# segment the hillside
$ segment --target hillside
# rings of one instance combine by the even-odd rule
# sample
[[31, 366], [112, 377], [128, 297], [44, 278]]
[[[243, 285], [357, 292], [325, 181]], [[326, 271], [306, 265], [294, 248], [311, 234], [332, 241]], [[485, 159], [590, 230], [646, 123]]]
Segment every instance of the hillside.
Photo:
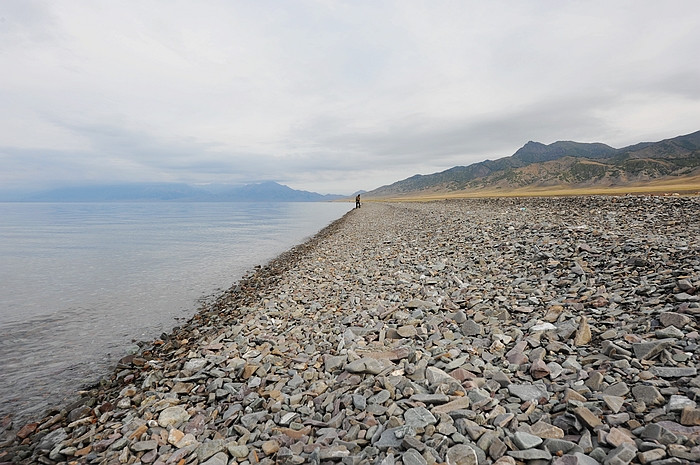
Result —
[[570, 141], [560, 141], [547, 145], [530, 141], [511, 156], [495, 160], [488, 160], [466, 166], [458, 166], [441, 172], [428, 175], [416, 175], [401, 181], [376, 189], [365, 194], [366, 198], [425, 195], [434, 195], [440, 193], [452, 194], [457, 192], [474, 193], [481, 191], [512, 191], [552, 187], [563, 188], [595, 188], [618, 187], [665, 179], [670, 182], [676, 179], [691, 178], [700, 174], [700, 131], [694, 133], [657, 142], [644, 142], [620, 149], [599, 143], [581, 143]]

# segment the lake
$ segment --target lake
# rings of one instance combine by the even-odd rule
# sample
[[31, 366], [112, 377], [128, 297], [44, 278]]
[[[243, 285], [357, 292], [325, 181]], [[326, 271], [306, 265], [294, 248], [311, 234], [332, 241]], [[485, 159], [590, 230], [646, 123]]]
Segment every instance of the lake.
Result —
[[265, 263], [291, 247], [304, 241], [351, 209], [351, 203], [0, 203], [0, 374], [0, 418], [12, 413], [17, 428], [28, 419], [38, 419], [48, 406], [59, 404], [83, 385], [93, 382], [103, 375], [140, 340], [149, 341], [191, 317], [206, 299], [211, 299], [231, 286], [256, 265]]

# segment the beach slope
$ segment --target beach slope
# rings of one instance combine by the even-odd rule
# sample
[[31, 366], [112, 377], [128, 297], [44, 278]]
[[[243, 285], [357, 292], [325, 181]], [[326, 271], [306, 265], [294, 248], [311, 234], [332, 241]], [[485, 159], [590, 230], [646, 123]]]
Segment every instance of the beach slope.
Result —
[[402, 464], [643, 463], [672, 459], [672, 464], [700, 461], [699, 359], [700, 271], [700, 197], [619, 197], [512, 198], [410, 203], [365, 203], [309, 241], [253, 272], [185, 325], [122, 360], [112, 375], [84, 392], [74, 404], [58, 408], [36, 424], [5, 426], [0, 463], [199, 464], [299, 464], [303, 463]]

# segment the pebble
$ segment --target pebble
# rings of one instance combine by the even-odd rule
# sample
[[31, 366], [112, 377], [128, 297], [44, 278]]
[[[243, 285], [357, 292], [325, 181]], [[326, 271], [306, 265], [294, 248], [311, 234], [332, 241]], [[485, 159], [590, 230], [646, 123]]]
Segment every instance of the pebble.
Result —
[[700, 362], [700, 223], [700, 198], [627, 196], [468, 200], [416, 203], [366, 203], [306, 242], [253, 271], [189, 321], [153, 342], [140, 344], [136, 355], [123, 359], [113, 373], [81, 392], [78, 398], [27, 425], [13, 425], [10, 418], [0, 423], [0, 464], [208, 464], [416, 464], [487, 465], [693, 463], [700, 461], [700, 379], [696, 370]]

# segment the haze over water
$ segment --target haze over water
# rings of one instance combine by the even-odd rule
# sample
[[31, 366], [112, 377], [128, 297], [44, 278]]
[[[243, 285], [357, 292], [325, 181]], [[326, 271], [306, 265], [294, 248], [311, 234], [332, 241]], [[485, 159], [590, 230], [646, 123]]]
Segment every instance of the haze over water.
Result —
[[17, 424], [40, 416], [48, 406], [57, 404], [83, 385], [97, 380], [139, 340], [151, 340], [194, 314], [203, 298], [210, 297], [228, 288], [257, 264], [262, 264], [314, 234], [350, 209], [348, 203], [0, 203], [0, 371], [4, 379], [0, 386], [0, 418], [12, 413]]

